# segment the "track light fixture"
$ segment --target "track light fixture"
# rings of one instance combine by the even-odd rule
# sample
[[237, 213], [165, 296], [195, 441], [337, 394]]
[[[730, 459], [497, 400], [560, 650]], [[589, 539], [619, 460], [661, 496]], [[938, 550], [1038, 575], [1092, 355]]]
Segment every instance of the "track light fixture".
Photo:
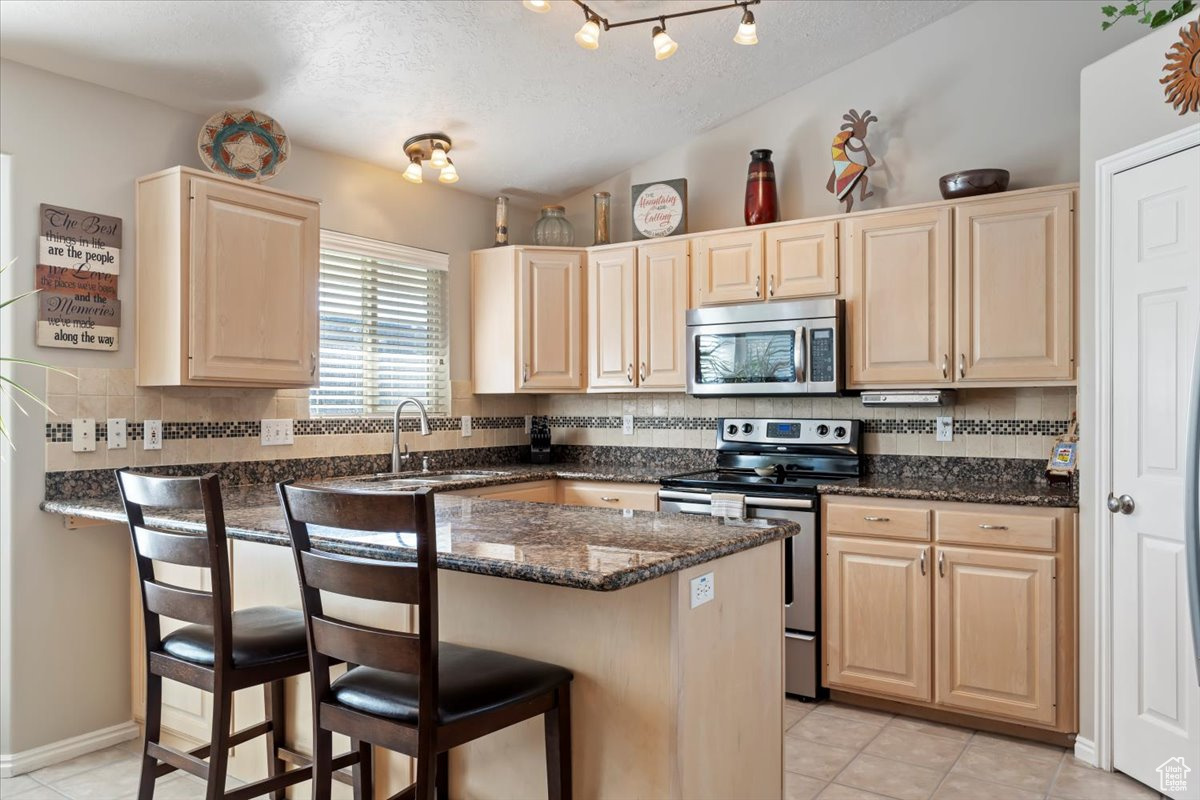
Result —
[[[582, 0], [571, 0], [584, 12], [585, 22], [574, 37], [577, 44], [586, 49], [593, 50], [599, 48], [601, 31], [606, 32], [614, 28], [646, 24], [654, 24], [651, 33], [654, 52], [656, 60], [665, 60], [676, 52], [678, 45], [666, 32], [666, 21], [670, 19], [738, 8], [742, 10], [739, 27], [732, 41], [741, 45], [754, 45], [758, 43], [755, 18], [748, 6], [758, 4], [762, 0], [738, 0], [720, 5], [645, 18], [614, 22], [601, 16]], [[527, 9], [539, 13], [550, 11], [548, 0], [523, 0], [523, 4]]]
[[411, 161], [401, 176], [410, 183], [423, 184], [423, 164], [427, 162], [432, 168], [440, 170], [438, 179], [440, 183], [452, 184], [459, 180], [458, 172], [448, 154], [453, 146], [449, 137], [442, 133], [427, 133], [412, 137], [405, 142], [404, 151]]

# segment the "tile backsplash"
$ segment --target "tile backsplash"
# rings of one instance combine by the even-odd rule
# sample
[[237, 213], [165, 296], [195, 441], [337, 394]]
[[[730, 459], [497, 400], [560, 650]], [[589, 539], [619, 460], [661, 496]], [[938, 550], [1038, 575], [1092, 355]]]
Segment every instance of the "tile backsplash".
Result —
[[[535, 415], [548, 418], [556, 444], [712, 449], [719, 417], [851, 417], [864, 421], [866, 453], [876, 455], [917, 455], [1047, 459], [1054, 438], [1065, 431], [1075, 410], [1074, 388], [975, 389], [959, 391], [955, 405], [940, 409], [863, 407], [858, 398], [694, 398], [680, 393], [472, 396], [470, 382], [454, 381], [450, 415], [432, 419], [433, 435], [422, 438], [412, 417], [402, 419], [401, 441], [416, 451], [527, 445], [524, 416]], [[79, 369], [78, 380], [50, 372], [47, 399], [55, 413], [46, 415], [46, 470], [51, 471], [158, 465], [365, 455], [391, 452], [391, 418], [310, 418], [306, 390], [171, 388], [136, 388], [132, 369]], [[295, 445], [263, 448], [258, 437], [261, 419], [295, 419]], [[70, 419], [91, 416], [97, 420], [98, 450], [88, 453], [71, 452]], [[129, 447], [108, 451], [105, 440], [107, 418], [127, 418]], [[147, 419], [164, 420], [163, 450], [143, 450], [140, 424]], [[936, 442], [934, 418], [940, 414], [954, 417], [954, 442]], [[472, 415], [473, 435], [461, 436], [461, 416]], [[622, 434], [622, 415], [634, 415], [634, 434]]]

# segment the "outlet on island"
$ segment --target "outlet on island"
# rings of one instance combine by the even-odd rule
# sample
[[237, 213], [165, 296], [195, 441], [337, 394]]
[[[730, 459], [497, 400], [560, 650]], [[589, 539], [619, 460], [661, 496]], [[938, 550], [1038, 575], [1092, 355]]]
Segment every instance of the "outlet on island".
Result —
[[715, 599], [715, 588], [714, 573], [709, 572], [692, 579], [690, 583], [691, 596], [690, 607], [694, 608], [707, 603]]

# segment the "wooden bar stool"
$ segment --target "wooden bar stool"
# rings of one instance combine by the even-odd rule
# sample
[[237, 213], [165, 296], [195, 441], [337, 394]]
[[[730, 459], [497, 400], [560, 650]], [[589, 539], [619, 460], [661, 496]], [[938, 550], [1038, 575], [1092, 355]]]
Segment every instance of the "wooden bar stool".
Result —
[[[373, 797], [371, 743], [416, 758], [416, 781], [393, 797], [418, 800], [448, 799], [448, 750], [529, 718], [544, 714], [549, 795], [552, 800], [570, 800], [572, 789], [569, 695], [572, 674], [563, 667], [498, 652], [438, 642], [435, 500], [428, 489], [399, 493], [344, 492], [285, 484], [278, 485], [281, 502], [289, 526], [300, 583], [310, 652], [314, 707], [314, 798], [330, 798], [333, 732], [349, 736], [357, 753], [355, 797]], [[341, 556], [312, 550], [309, 526], [359, 531], [415, 534], [416, 563], [398, 563]], [[330, 616], [324, 610], [321, 592], [417, 606], [419, 633], [402, 633], [365, 626]], [[331, 683], [328, 669], [341, 660], [355, 666]]]
[[[146, 650], [145, 737], [138, 800], [153, 798], [156, 779], [180, 768], [207, 781], [207, 799], [241, 800], [266, 794], [282, 800], [285, 787], [311, 778], [311, 761], [284, 748], [284, 679], [309, 671], [303, 613], [293, 609], [265, 606], [232, 611], [225, 522], [218, 478], [211, 474], [200, 477], [161, 477], [138, 474], [123, 469], [115, 472], [129, 524], [143, 603]], [[215, 698], [211, 743], [185, 752], [160, 743], [163, 677], [211, 692]], [[270, 776], [225, 794], [229, 747], [265, 735]], [[230, 734], [232, 692], [260, 685], [264, 686], [266, 721]], [[203, 510], [207, 535], [190, 534], [147, 526], [144, 509], [149, 508]], [[158, 580], [155, 575], [154, 561], [205, 569], [211, 577], [211, 592], [181, 588]], [[163, 636], [160, 624], [161, 616], [192, 623]], [[301, 766], [286, 772], [285, 760]]]

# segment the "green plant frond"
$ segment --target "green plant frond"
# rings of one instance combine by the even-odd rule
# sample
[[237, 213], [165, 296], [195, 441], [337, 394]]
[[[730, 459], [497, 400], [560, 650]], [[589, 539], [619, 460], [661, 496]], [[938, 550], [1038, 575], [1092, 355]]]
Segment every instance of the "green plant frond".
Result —
[[[4, 376], [0, 375], [0, 387], [7, 389], [14, 389], [27, 397], [49, 412], [54, 413], [52, 408], [44, 401], [29, 390], [12, 380]], [[15, 396], [9, 394], [13, 399], [16, 404]], [[25, 409], [21, 409], [24, 414]]]
[[27, 410], [22, 406], [17, 398], [11, 390], [2, 382], [0, 382], [0, 393], [9, 398], [13, 404], [21, 414], [28, 416]]
[[79, 379], [78, 375], [67, 370], [43, 362], [27, 359], [12, 357], [0, 357], [0, 362], [7, 362], [17, 364], [22, 364], [37, 367], [71, 377], [77, 380]]
[[0, 309], [2, 309], [13, 303], [20, 301], [24, 298], [41, 292], [43, 290], [39, 288], [28, 291], [7, 300], [0, 301]]

